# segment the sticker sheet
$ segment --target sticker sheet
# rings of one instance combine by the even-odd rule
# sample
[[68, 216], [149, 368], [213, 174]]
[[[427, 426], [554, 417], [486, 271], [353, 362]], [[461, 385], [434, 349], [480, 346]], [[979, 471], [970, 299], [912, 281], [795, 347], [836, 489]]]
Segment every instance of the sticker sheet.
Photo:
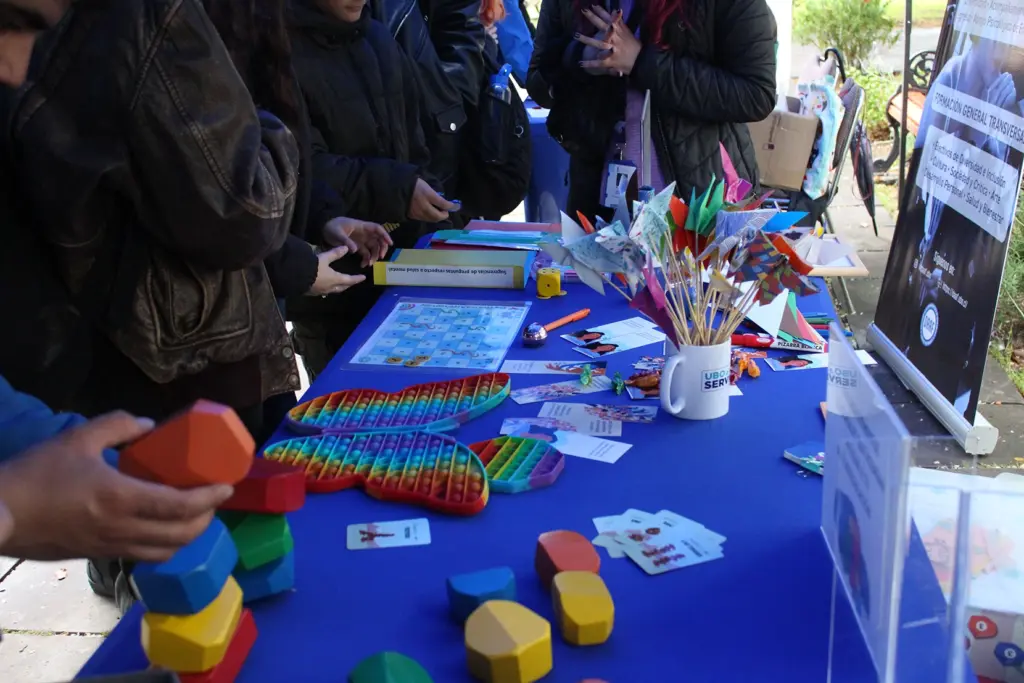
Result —
[[509, 348], [518, 335], [530, 306], [530, 302], [491, 302], [400, 298], [387, 317], [351, 359], [349, 366], [376, 366], [385, 367], [466, 369], [476, 371], [497, 371]]

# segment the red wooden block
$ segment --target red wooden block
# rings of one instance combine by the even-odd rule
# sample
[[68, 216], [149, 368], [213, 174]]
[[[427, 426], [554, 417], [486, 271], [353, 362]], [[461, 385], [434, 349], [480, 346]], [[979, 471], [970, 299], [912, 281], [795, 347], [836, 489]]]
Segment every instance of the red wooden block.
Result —
[[206, 672], [195, 674], [179, 674], [180, 683], [233, 683], [241, 670], [256, 639], [258, 634], [254, 619], [250, 609], [243, 609], [234, 635], [223, 660], [214, 668]]
[[296, 511], [305, 504], [305, 470], [262, 458], [255, 458], [247, 476], [235, 485], [233, 497], [221, 505], [221, 509], [269, 514], [283, 514]]
[[543, 533], [538, 539], [535, 557], [535, 568], [544, 586], [549, 588], [555, 575], [560, 572], [572, 570], [598, 573], [600, 565], [600, 557], [590, 541], [580, 534], [572, 531], [559, 530]]
[[256, 445], [242, 422], [231, 408], [208, 401], [198, 401], [189, 409], [171, 418], [152, 431], [123, 449], [119, 458], [119, 469], [127, 475], [180, 488], [188, 488], [214, 484], [234, 484], [243, 479], [251, 466]]

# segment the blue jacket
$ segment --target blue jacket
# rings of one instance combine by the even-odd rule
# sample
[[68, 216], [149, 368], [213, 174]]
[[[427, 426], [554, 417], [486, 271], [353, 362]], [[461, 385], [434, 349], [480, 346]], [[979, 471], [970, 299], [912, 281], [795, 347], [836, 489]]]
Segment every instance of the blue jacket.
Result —
[[528, 27], [517, 2], [506, 2], [505, 7], [506, 15], [505, 19], [496, 25], [499, 46], [505, 61], [512, 66], [514, 75], [519, 83], [525, 87], [530, 59], [533, 51], [533, 42]]
[[[42, 442], [86, 421], [82, 416], [70, 413], [54, 413], [43, 403], [32, 396], [15, 391], [4, 378], [0, 376], [0, 463]], [[116, 461], [116, 451], [108, 450], [105, 454], [105, 459], [113, 465]]]

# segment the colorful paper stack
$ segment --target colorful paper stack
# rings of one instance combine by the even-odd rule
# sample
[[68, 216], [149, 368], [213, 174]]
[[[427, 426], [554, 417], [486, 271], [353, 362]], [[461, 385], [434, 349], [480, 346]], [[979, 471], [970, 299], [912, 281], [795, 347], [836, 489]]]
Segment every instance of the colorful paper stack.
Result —
[[[227, 683], [235, 680], [258, 634], [251, 613], [243, 607], [243, 591], [231, 574], [239, 560], [239, 553], [226, 526], [216, 517], [203, 534], [164, 563], [137, 563], [130, 579], [147, 611], [142, 620], [141, 635], [143, 648], [152, 665], [176, 672], [183, 683]], [[186, 488], [216, 484], [236, 484], [245, 479], [252, 465], [255, 444], [236, 414], [224, 406], [202, 401], [123, 450], [119, 459], [119, 469], [125, 474], [175, 487]]]

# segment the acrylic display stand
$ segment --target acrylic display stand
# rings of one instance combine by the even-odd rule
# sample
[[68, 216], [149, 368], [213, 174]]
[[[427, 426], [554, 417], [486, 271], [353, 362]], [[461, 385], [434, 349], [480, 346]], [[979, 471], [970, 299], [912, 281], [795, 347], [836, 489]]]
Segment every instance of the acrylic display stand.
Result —
[[[831, 683], [950, 683], [974, 680], [964, 647], [964, 630], [967, 618], [958, 571], [963, 572], [967, 544], [959, 548], [955, 541], [967, 535], [954, 533], [952, 546], [944, 549], [934, 536], [921, 537], [910, 504], [919, 485], [919, 468], [932, 465], [943, 452], [956, 446], [953, 436], [912, 437], [841, 331], [833, 326], [830, 336], [822, 531], [834, 568], [827, 680]], [[965, 522], [972, 491], [951, 489], [952, 505], [942, 523], [957, 532]]]

